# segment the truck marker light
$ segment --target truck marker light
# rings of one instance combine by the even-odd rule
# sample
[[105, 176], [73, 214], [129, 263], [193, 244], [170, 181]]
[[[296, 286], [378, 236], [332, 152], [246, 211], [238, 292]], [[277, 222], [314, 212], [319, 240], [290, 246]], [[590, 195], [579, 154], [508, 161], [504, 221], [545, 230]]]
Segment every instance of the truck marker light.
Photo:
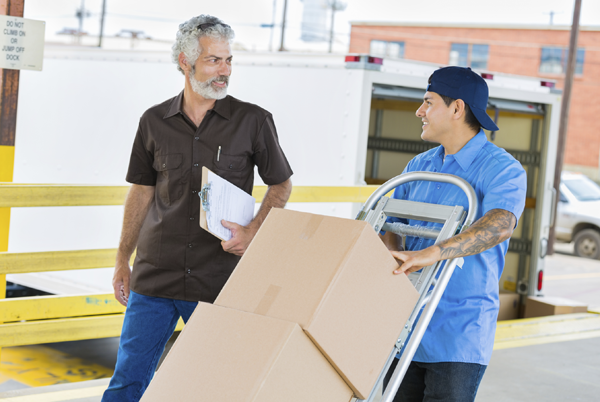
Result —
[[382, 65], [383, 63], [383, 58], [376, 57], [365, 55], [348, 55], [346, 56], [345, 57], [345, 62], [360, 62], [362, 61], [371, 64]]
[[481, 76], [482, 78], [490, 80], [493, 80], [494, 76], [493, 74], [487, 73], [482, 73]]
[[542, 290], [543, 278], [543, 270], [540, 270], [538, 273], [538, 277], [537, 290], [540, 291]]
[[555, 86], [555, 82], [547, 81], [541, 81], [541, 86], [545, 87], [554, 88]]

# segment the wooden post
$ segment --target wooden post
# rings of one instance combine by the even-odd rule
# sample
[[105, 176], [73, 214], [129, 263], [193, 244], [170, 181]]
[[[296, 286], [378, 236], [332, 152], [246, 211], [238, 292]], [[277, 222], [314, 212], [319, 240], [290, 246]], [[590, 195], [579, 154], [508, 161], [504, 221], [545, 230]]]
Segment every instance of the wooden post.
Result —
[[[564, 158], [564, 154], [568, 124], [568, 120], [574, 75], [576, 66], [577, 45], [578, 41], [580, 13], [581, 13], [581, 0], [576, 0], [574, 8], [572, 25], [570, 38], [568, 59], [561, 108], [556, 162], [554, 180], [554, 186], [557, 198], [554, 203], [554, 216], [557, 217], [557, 210], [559, 194]], [[555, 230], [555, 226], [557, 218], [555, 218], [554, 224], [550, 227], [548, 243], [548, 255], [554, 254]]]
[[[20, 70], [0, 69], [0, 182], [12, 182], [13, 178], [14, 165], [16, 124], [18, 91]], [[0, 208], [0, 252], [4, 252], [8, 251], [8, 241], [10, 221], [10, 208]], [[6, 15], [19, 17], [23, 17], [24, 4], [24, 0], [0, 0], [0, 15]], [[0, 275], [0, 299], [6, 298], [6, 274]]]

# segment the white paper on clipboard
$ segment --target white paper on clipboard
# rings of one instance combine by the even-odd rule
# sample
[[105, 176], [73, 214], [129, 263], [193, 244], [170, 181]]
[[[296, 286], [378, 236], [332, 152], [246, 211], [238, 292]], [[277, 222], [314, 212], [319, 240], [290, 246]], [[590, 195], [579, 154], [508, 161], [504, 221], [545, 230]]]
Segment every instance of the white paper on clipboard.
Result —
[[199, 194], [201, 199], [200, 226], [222, 240], [230, 240], [232, 236], [230, 230], [222, 226], [221, 220], [234, 222], [242, 226], [246, 226], [252, 221], [254, 214], [255, 198], [245, 192], [233, 184], [222, 178], [205, 167], [203, 167], [202, 178], [203, 176], [202, 190]]

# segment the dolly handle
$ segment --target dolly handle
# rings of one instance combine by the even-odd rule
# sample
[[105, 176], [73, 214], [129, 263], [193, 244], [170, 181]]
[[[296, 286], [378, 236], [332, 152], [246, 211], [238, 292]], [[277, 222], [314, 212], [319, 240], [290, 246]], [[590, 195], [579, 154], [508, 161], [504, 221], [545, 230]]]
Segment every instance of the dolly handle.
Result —
[[402, 174], [389, 180], [382, 185], [368, 198], [356, 219], [359, 220], [364, 220], [368, 212], [373, 209], [381, 197], [400, 185], [413, 181], [425, 181], [449, 183], [457, 186], [466, 194], [469, 204], [468, 213], [463, 226], [463, 230], [467, 228], [473, 223], [478, 211], [478, 204], [476, 194], [471, 185], [465, 180], [459, 177], [450, 174], [426, 172], [419, 171]]

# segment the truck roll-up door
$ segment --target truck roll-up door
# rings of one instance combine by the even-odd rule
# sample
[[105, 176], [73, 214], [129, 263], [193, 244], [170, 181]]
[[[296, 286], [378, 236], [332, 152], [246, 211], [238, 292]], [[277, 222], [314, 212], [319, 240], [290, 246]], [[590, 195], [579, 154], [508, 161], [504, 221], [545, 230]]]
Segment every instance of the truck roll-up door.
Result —
[[525, 102], [493, 98], [490, 98], [488, 102], [488, 109], [493, 108], [502, 111], [535, 115], [542, 116], [545, 114], [544, 107], [543, 105]]
[[422, 102], [425, 91], [421, 89], [402, 87], [374, 84], [373, 89], [372, 99], [386, 99], [401, 100], [417, 102]]
[[[373, 87], [372, 99], [382, 99], [416, 102], [422, 102], [425, 91], [421, 89], [375, 84]], [[545, 114], [543, 105], [532, 103], [505, 99], [493, 98], [489, 98], [488, 105], [488, 110], [500, 109], [500, 111], [536, 115], [541, 116]]]

